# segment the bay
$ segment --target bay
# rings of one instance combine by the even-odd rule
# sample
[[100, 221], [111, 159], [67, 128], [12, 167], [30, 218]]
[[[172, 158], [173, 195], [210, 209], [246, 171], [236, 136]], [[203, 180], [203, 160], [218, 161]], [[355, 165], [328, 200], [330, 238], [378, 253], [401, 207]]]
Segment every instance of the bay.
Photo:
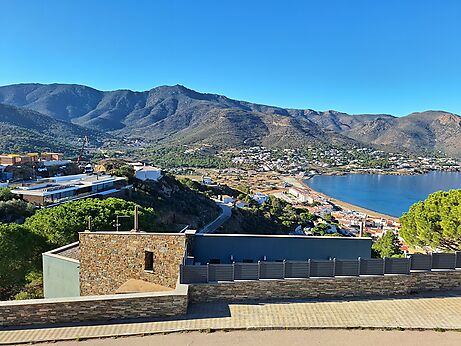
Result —
[[403, 212], [407, 212], [411, 205], [427, 198], [429, 194], [440, 190], [447, 191], [461, 188], [461, 173], [457, 172], [444, 172], [434, 171], [429, 173], [421, 175], [411, 175], [405, 176], [370, 174], [350, 174], [342, 176], [325, 176], [321, 175], [305, 180], [306, 185], [319, 192], [339, 200], [381, 213], [397, 217], [401, 216]]

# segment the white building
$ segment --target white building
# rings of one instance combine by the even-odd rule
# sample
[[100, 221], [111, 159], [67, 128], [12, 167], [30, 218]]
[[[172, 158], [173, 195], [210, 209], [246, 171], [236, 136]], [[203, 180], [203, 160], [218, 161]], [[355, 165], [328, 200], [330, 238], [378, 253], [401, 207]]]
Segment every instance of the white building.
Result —
[[214, 183], [211, 177], [204, 176], [203, 178], [202, 176], [202, 183], [205, 185], [213, 185]]
[[226, 195], [222, 195], [221, 198], [222, 198], [222, 202], [225, 204], [231, 204], [235, 202], [235, 199], [233, 197]]
[[269, 196], [260, 192], [256, 192], [252, 197], [252, 199], [256, 201], [257, 203], [261, 205], [266, 202], [269, 198]]
[[143, 166], [143, 167], [137, 170], [136, 169], [135, 176], [136, 178], [141, 180], [144, 181], [149, 180], [156, 181], [160, 180], [163, 176], [160, 168], [158, 168], [150, 166]]
[[288, 191], [291, 195], [295, 196], [299, 202], [304, 203], [308, 202], [306, 203], [312, 204], [314, 201], [313, 197], [310, 196], [309, 190], [305, 189], [298, 188], [294, 187], [290, 187]]

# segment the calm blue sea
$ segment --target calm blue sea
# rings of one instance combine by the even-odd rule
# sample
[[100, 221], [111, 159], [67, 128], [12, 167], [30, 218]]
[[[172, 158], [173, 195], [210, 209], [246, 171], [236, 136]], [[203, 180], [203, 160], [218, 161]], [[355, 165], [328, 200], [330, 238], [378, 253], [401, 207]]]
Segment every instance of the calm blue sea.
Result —
[[461, 173], [457, 172], [432, 172], [423, 175], [403, 176], [382, 175], [374, 174], [353, 174], [342, 176], [316, 176], [305, 181], [307, 185], [318, 191], [337, 199], [372, 210], [389, 215], [399, 217], [408, 210], [413, 203], [426, 199], [429, 194], [441, 190], [447, 191], [451, 189], [457, 189], [461, 188]]

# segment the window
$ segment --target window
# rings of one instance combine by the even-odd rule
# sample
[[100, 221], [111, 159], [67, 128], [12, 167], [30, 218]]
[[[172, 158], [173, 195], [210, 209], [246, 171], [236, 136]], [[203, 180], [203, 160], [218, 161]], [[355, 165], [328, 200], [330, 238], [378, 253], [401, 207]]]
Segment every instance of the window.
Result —
[[209, 264], [220, 264], [220, 259], [210, 259], [209, 262]]
[[154, 255], [152, 251], [145, 251], [145, 263], [144, 270], [149, 271], [153, 271], [154, 269]]
[[243, 259], [243, 261], [241, 262], [246, 263], [253, 263], [255, 262], [251, 259]]

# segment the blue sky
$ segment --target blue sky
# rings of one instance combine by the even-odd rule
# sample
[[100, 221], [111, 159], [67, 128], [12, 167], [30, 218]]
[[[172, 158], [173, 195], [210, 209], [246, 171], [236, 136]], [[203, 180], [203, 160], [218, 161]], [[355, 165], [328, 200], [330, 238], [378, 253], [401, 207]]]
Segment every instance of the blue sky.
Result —
[[389, 0], [285, 1], [215, 1], [162, 1], [76, 0], [42, 1], [0, 0], [0, 85], [27, 82], [85, 84], [102, 90], [121, 89], [144, 90], [160, 85], [182, 84], [198, 91], [224, 94], [229, 97], [278, 106], [322, 110], [332, 109], [352, 113], [388, 113], [399, 115], [430, 109], [441, 109], [461, 114], [461, 1]]

